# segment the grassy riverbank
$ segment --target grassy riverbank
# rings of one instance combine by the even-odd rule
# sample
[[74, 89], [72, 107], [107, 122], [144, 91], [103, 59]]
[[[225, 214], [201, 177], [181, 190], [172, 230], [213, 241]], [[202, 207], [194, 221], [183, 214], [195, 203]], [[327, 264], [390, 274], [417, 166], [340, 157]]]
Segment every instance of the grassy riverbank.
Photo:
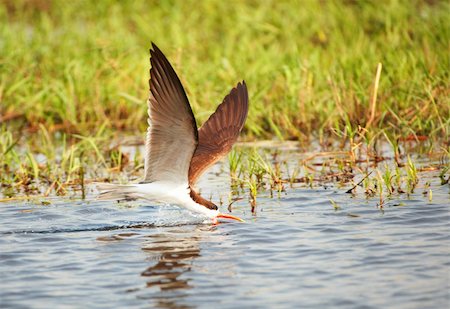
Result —
[[[402, 144], [409, 141], [423, 143], [429, 153], [438, 152], [448, 156], [448, 139], [450, 122], [449, 33], [450, 25], [447, 17], [450, 6], [447, 1], [234, 1], [175, 1], [166, 3], [130, 1], [16, 1], [4, 0], [0, 5], [0, 175], [3, 191], [33, 193], [36, 180], [44, 184], [46, 194], [63, 194], [71, 184], [84, 183], [85, 178], [111, 178], [111, 173], [129, 164], [131, 175], [141, 175], [140, 154], [124, 154], [113, 140], [123, 141], [122, 136], [142, 135], [146, 127], [146, 100], [148, 93], [149, 48], [151, 40], [157, 43], [171, 61], [185, 86], [199, 125], [203, 122], [238, 81], [245, 79], [250, 91], [250, 113], [241, 139], [250, 141], [264, 139], [297, 140], [305, 147], [314, 139], [326, 150], [331, 141], [340, 141], [340, 148], [349, 152], [349, 161], [356, 162], [358, 149], [365, 145], [375, 155], [378, 141], [388, 142], [396, 158], [400, 155]], [[129, 143], [143, 142], [140, 138]]]

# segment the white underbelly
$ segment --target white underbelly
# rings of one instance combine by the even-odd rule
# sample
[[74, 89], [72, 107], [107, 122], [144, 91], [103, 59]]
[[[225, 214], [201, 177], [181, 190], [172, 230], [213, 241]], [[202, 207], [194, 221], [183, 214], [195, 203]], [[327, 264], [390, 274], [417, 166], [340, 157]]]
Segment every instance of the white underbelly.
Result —
[[161, 203], [179, 206], [184, 208], [194, 213], [203, 215], [210, 218], [214, 218], [218, 215], [218, 211], [209, 209], [204, 206], [194, 202], [190, 196], [190, 190], [187, 185], [176, 185], [168, 183], [152, 182], [154, 183], [140, 184], [138, 185], [138, 189], [140, 196], [144, 199]]

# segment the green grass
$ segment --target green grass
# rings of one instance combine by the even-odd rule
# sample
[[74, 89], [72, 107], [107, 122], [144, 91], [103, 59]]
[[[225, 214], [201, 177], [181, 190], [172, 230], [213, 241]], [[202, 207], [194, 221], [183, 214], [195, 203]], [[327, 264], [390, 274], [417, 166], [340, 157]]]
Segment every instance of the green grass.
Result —
[[375, 113], [371, 126], [405, 135], [447, 134], [449, 125], [449, 30], [448, 13], [450, 6], [446, 1], [166, 1], [159, 5], [157, 1], [81, 1], [5, 0], [0, 7], [1, 30], [0, 83], [1, 113], [7, 126], [36, 133], [42, 123], [50, 133], [59, 131], [89, 135], [103, 124], [109, 130], [123, 130], [135, 133], [145, 130], [149, 48], [151, 40], [156, 42], [174, 65], [186, 88], [199, 123], [203, 122], [237, 81], [245, 79], [249, 86], [251, 106], [246, 128], [247, 137], [297, 139], [317, 132], [326, 133], [350, 123], [365, 126], [369, 120], [373, 84], [378, 62], [383, 64], [378, 91]]
[[[326, 188], [330, 187], [337, 191], [345, 192], [354, 196], [364, 197], [369, 200], [373, 199], [377, 200], [377, 206], [381, 209], [393, 201], [408, 199], [412, 194], [419, 198], [420, 192], [431, 204], [432, 200], [432, 190], [449, 183], [450, 177], [449, 173], [450, 163], [448, 154], [444, 151], [425, 157], [415, 154], [414, 157], [403, 155], [396, 161], [393, 150], [388, 148], [381, 163], [363, 149], [358, 153], [359, 157], [355, 159], [350, 150], [339, 155], [334, 152], [324, 152], [311, 156], [291, 150], [279, 155], [278, 150], [271, 151], [246, 147], [238, 150], [240, 160], [236, 162], [236, 152], [229, 155], [230, 174], [232, 179], [232, 184], [237, 187], [233, 194], [239, 196], [247, 196], [253, 211], [255, 211], [258, 196], [278, 198], [295, 188]], [[405, 144], [401, 149], [409, 153], [418, 153]], [[335, 202], [330, 200], [335, 210], [339, 209]], [[231, 167], [240, 172], [232, 172]], [[436, 179], [441, 178], [440, 184]], [[274, 195], [274, 191], [279, 194]]]
[[[440, 149], [448, 152], [448, 138], [450, 125], [449, 50], [450, 24], [448, 17], [450, 5], [447, 1], [179, 1], [85, 1], [4, 0], [0, 3], [0, 142], [0, 179], [6, 187], [37, 182], [57, 190], [59, 184], [73, 183], [84, 177], [85, 166], [96, 166], [92, 178], [110, 177], [112, 171], [121, 180], [125, 172], [138, 175], [142, 166], [139, 155], [130, 158], [112, 145], [110, 140], [129, 135], [143, 136], [146, 128], [146, 101], [148, 94], [149, 49], [151, 40], [163, 50], [175, 68], [185, 87], [199, 125], [204, 122], [234, 85], [245, 78], [249, 88], [250, 110], [242, 140], [266, 139], [297, 140], [303, 143], [316, 139], [323, 145], [336, 138], [350, 154], [349, 160], [356, 161], [362, 145], [377, 154], [378, 139], [388, 140], [395, 149], [405, 139], [426, 139], [431, 151]], [[280, 191], [278, 166], [267, 175]], [[252, 170], [264, 171], [271, 167], [256, 160]], [[246, 180], [258, 191], [255, 174]], [[410, 169], [409, 187], [414, 187], [414, 171]], [[318, 175], [305, 175], [312, 181]]]

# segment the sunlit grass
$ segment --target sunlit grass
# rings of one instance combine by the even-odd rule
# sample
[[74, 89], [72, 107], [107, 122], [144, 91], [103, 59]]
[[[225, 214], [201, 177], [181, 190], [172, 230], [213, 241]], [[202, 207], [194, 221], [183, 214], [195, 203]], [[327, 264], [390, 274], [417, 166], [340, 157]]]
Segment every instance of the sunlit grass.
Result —
[[[184, 84], [199, 125], [205, 121], [233, 86], [244, 78], [249, 88], [250, 111], [242, 136], [243, 140], [267, 139], [296, 140], [305, 148], [312, 141], [318, 141], [323, 152], [339, 150], [339, 154], [322, 164], [320, 171], [310, 165], [311, 157], [290, 167], [274, 154], [234, 151], [230, 156], [230, 173], [236, 189], [243, 188], [249, 191], [254, 205], [260, 192], [280, 193], [297, 182], [312, 187], [327, 180], [348, 185], [356, 175], [368, 175], [376, 163], [384, 160], [380, 147], [387, 141], [393, 150], [395, 164], [372, 174], [361, 183], [368, 197], [381, 193], [380, 202], [390, 195], [414, 192], [420, 175], [416, 163], [403, 153], [401, 143], [408, 141], [428, 144], [428, 153], [441, 151], [447, 159], [450, 118], [449, 62], [448, 51], [449, 24], [447, 13], [450, 9], [447, 1], [226, 1], [81, 1], [5, 0], [0, 3], [0, 175], [2, 195], [33, 194], [51, 195], [86, 194], [86, 184], [93, 180], [124, 182], [138, 178], [142, 173], [142, 157], [140, 153], [129, 154], [120, 147], [124, 136], [137, 135], [141, 144], [146, 127], [150, 41], [154, 41], [168, 56]], [[441, 183], [448, 183], [448, 165], [441, 164]]]
[[[276, 137], [284, 139], [303, 139], [318, 130], [328, 132], [359, 125], [364, 128], [383, 129], [405, 136], [413, 133], [418, 135], [447, 133], [449, 124], [448, 29], [447, 13], [450, 8], [446, 0], [430, 4], [424, 1], [386, 1], [382, 3], [327, 1], [266, 1], [262, 2], [178, 1], [161, 4], [155, 2], [23, 1], [4, 1], [0, 7], [1, 31], [0, 81], [1, 115], [9, 126], [35, 132], [40, 124], [44, 124], [49, 133], [62, 132], [89, 135], [100, 126], [105, 126], [108, 132], [119, 130], [142, 132], [145, 128], [149, 49], [150, 41], [156, 42], [165, 52], [177, 70], [186, 88], [199, 122], [205, 121], [232, 86], [244, 78], [249, 86], [251, 106], [245, 132], [248, 137]], [[377, 75], [377, 63], [383, 63], [383, 70]]]
[[[430, 175], [441, 178], [441, 185], [446, 185], [450, 179], [448, 172], [450, 168], [450, 157], [443, 152], [433, 154], [426, 160], [416, 164], [411, 155], [401, 157], [402, 162], [397, 161], [396, 156], [385, 156], [395, 154], [391, 148], [384, 148], [385, 157], [379, 155], [380, 159], [365, 159], [370, 153], [358, 148], [359, 158], [355, 160], [351, 150], [342, 156], [336, 156], [336, 152], [323, 153], [319, 156], [314, 156], [314, 160], [307, 158], [296, 163], [288, 158], [293, 157], [298, 158], [298, 153], [290, 152], [284, 155], [281, 160], [290, 160], [290, 163], [269, 159], [267, 150], [245, 149], [240, 150], [242, 154], [238, 167], [241, 171], [238, 177], [232, 176], [235, 182], [241, 182], [241, 190], [234, 194], [241, 195], [248, 194], [248, 199], [253, 210], [257, 205], [257, 196], [274, 197], [272, 191], [278, 188], [278, 192], [286, 192], [285, 185], [291, 188], [325, 188], [331, 186], [349, 194], [363, 196], [369, 200], [375, 199], [380, 210], [387, 205], [391, 200], [407, 198], [418, 190], [432, 203], [433, 193], [429, 179]], [[398, 147], [404, 151], [412, 151], [409, 143]], [[273, 171], [280, 166], [284, 166], [274, 177]], [[333, 200], [329, 200], [335, 209], [340, 209]], [[435, 158], [442, 155], [444, 160], [440, 161]], [[273, 157], [278, 158], [277, 153], [272, 153]], [[435, 181], [433, 186], [440, 186]], [[255, 166], [264, 167], [255, 169]], [[290, 174], [289, 170], [296, 171]], [[414, 155], [417, 161], [418, 156]]]

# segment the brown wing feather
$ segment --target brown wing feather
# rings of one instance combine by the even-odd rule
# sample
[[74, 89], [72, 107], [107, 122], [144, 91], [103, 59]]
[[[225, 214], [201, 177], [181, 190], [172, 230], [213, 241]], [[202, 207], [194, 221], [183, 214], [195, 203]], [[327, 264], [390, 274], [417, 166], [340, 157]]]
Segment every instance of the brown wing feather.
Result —
[[204, 206], [207, 208], [214, 210], [217, 210], [218, 208], [215, 204], [210, 201], [205, 199], [193, 189], [191, 187], [190, 190], [190, 196], [195, 202]]
[[145, 177], [143, 182], [165, 181], [188, 184], [188, 172], [191, 160], [198, 143], [198, 132], [193, 113], [183, 87], [174, 70], [165, 56], [156, 45], [152, 43], [151, 57], [150, 82], [150, 96], [148, 102], [148, 122], [149, 126], [147, 131], [145, 165]]
[[198, 131], [199, 142], [192, 159], [189, 171], [189, 183], [194, 184], [201, 174], [208, 168], [228, 153], [231, 149], [244, 125], [248, 111], [248, 94], [245, 80], [236, 86], [224, 99], [217, 109], [203, 125]]

